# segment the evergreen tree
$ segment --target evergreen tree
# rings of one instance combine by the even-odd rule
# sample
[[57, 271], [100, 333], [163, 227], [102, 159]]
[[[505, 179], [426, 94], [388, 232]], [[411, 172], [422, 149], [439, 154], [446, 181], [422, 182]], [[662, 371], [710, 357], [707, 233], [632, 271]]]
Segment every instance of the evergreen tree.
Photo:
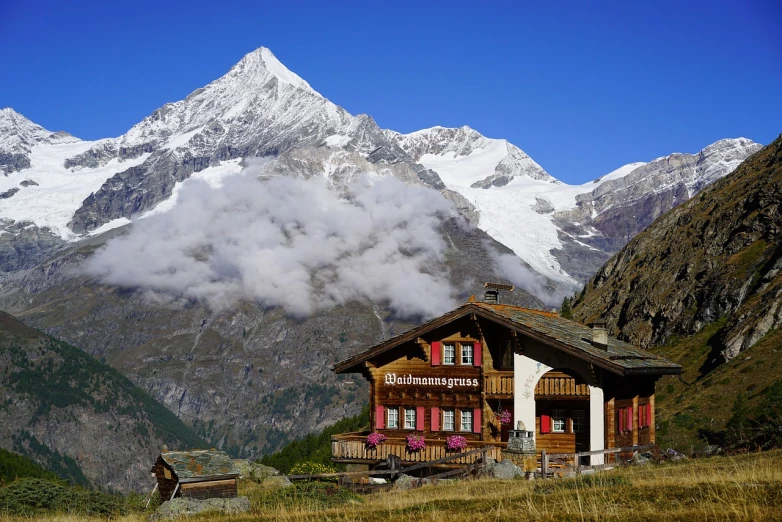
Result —
[[572, 305], [572, 297], [566, 296], [563, 300], [560, 310], [559, 315], [564, 318], [573, 320]]

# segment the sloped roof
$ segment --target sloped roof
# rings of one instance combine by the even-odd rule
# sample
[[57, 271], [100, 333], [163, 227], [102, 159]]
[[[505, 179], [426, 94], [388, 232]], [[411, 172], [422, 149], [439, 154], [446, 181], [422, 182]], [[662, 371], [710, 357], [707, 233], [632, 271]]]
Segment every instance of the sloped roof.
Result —
[[681, 366], [666, 359], [617, 339], [609, 338], [607, 351], [591, 344], [592, 334], [591, 328], [560, 317], [555, 313], [529, 309], [508, 305], [478, 302], [470, 302], [456, 309], [336, 364], [332, 369], [338, 373], [351, 373], [359, 370], [361, 364], [403, 343], [410, 341], [435, 329], [467, 315], [472, 314], [505, 326], [527, 336], [620, 375], [643, 374], [677, 374], [682, 372]]
[[240, 475], [240, 471], [235, 467], [232, 460], [228, 454], [223, 451], [211, 450], [173, 451], [162, 451], [160, 456], [166, 464], [170, 466], [180, 480], [195, 479], [202, 479], [214, 477], [235, 476]]

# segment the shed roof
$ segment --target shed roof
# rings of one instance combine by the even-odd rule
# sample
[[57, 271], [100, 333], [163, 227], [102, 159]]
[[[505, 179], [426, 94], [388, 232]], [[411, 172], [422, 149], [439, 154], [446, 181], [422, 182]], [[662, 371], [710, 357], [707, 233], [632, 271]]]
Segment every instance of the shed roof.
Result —
[[592, 330], [588, 327], [561, 317], [555, 313], [529, 309], [511, 305], [477, 302], [470, 302], [458, 308], [395, 337], [389, 339], [367, 350], [336, 364], [333, 369], [338, 373], [351, 373], [359, 370], [361, 364], [399, 345], [424, 335], [428, 332], [467, 315], [472, 314], [505, 326], [527, 336], [620, 375], [647, 374], [677, 374], [682, 372], [681, 366], [666, 359], [617, 339], [609, 338], [607, 350], [592, 346]]
[[211, 449], [212, 450], [170, 451], [162, 451], [160, 457], [176, 474], [180, 480], [195, 479], [204, 479], [214, 477], [236, 476], [240, 475], [240, 471], [235, 467], [229, 455], [223, 451]]

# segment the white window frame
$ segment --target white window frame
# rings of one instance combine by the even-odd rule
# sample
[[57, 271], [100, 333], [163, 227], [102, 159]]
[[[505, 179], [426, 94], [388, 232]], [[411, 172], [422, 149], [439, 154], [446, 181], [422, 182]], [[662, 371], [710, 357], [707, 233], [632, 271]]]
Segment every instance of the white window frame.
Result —
[[472, 366], [474, 359], [474, 348], [473, 344], [461, 343], [461, 365], [468, 365]]
[[[404, 408], [404, 429], [409, 430], [416, 430], [416, 408]], [[412, 426], [410, 423], [411, 420]]]
[[455, 365], [456, 359], [456, 347], [455, 343], [443, 343], [443, 365]]
[[[442, 420], [442, 431], [455, 431], [455, 409], [443, 409], [442, 412], [443, 417]], [[448, 421], [450, 421], [450, 427], [448, 422]]]
[[552, 409], [552, 433], [565, 433], [566, 429], [567, 410], [563, 409]]
[[[474, 422], [472, 410], [460, 410], [460, 431], [473, 433], [473, 422]], [[468, 423], [465, 422], [468, 421]]]
[[572, 410], [571, 415], [572, 429], [573, 433], [580, 433], [584, 431], [586, 426], [586, 421], [585, 410]]
[[388, 429], [399, 429], [399, 407], [388, 407], [387, 410], [387, 423], [386, 425]]

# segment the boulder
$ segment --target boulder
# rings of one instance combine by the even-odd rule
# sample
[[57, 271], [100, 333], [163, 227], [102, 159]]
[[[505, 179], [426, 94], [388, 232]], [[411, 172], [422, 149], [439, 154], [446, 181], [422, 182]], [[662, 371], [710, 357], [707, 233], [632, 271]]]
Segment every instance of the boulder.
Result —
[[245, 459], [233, 459], [233, 464], [240, 472], [242, 478], [249, 479], [259, 483], [263, 482], [268, 478], [278, 476], [280, 475], [280, 471], [272, 467], [256, 462], [252, 462]]
[[401, 474], [394, 483], [393, 490], [398, 491], [405, 491], [419, 486], [419, 480], [411, 476], [405, 474]]
[[252, 463], [249, 478], [258, 482], [263, 482], [270, 478], [275, 477], [280, 477], [280, 471], [272, 467], [257, 463]]
[[204, 513], [215, 513], [238, 514], [247, 513], [250, 509], [250, 503], [248, 497], [238, 497], [234, 498], [217, 498], [200, 500], [187, 498], [178, 498], [162, 503], [150, 517], [150, 521], [154, 522], [177, 519], [183, 517], [203, 514]]
[[269, 476], [259, 483], [266, 487], [287, 487], [293, 485], [287, 477], [280, 475], [275, 475], [273, 476]]
[[631, 459], [630, 463], [636, 465], [643, 465], [649, 463], [652, 459], [652, 455], [649, 453], [636, 453]]
[[512, 479], [524, 475], [523, 471], [509, 460], [506, 459], [499, 462], [488, 464], [485, 468], [484, 474], [491, 477], [501, 479]]

